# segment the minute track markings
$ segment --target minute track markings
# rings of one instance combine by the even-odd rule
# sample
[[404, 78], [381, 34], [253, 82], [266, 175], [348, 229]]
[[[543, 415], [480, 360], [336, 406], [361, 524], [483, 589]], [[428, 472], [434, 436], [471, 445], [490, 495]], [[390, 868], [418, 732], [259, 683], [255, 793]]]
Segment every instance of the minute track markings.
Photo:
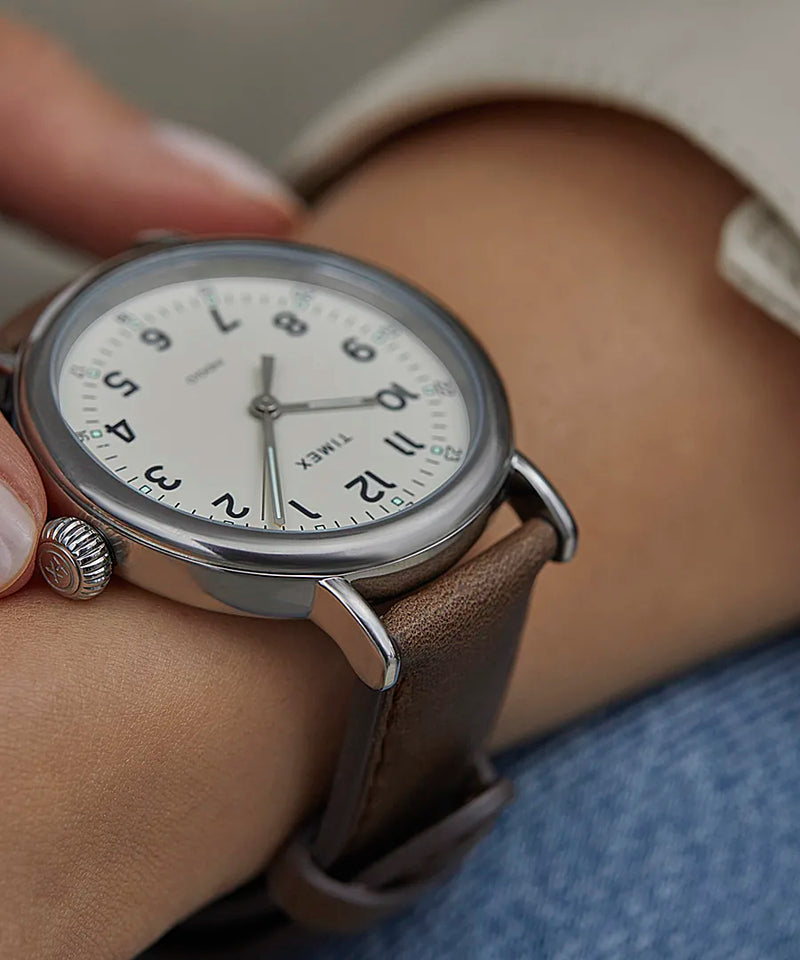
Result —
[[[225, 318], [220, 310], [218, 298], [211, 287], [204, 287], [199, 291], [200, 297], [204, 300], [206, 308], [208, 312], [214, 321], [218, 330], [222, 333], [228, 333], [240, 327], [241, 325], [241, 320], [232, 318], [230, 319]], [[231, 304], [233, 300], [223, 296], [223, 301], [227, 304]]]
[[[218, 338], [219, 346], [210, 347], [216, 323], [203, 302], [190, 309], [186, 289], [193, 281], [180, 281], [119, 304], [97, 321], [97, 337], [63, 361], [84, 364], [88, 350], [96, 354], [100, 374], [84, 385], [84, 404], [99, 411], [100, 423], [115, 423], [124, 413], [137, 436], [134, 445], [137, 480], [129, 483], [136, 490], [142, 469], [165, 456], [167, 477], [184, 475], [183, 507], [167, 493], [162, 506], [204, 516], [207, 503], [230, 483], [245, 503], [256, 503], [249, 479], [242, 485], [236, 449], [253, 441], [242, 435], [234, 399], [247, 382], [247, 395], [257, 386], [240, 371], [241, 359], [272, 350], [282, 371], [275, 383], [277, 397], [285, 403], [372, 394], [402, 386], [401, 397], [385, 395], [391, 410], [376, 406], [351, 417], [347, 410], [310, 407], [276, 420], [278, 449], [284, 474], [299, 451], [312, 449], [342, 429], [356, 439], [333, 460], [325, 458], [314, 473], [285, 475], [287, 531], [299, 529], [298, 519], [310, 535], [315, 525], [331, 531], [388, 519], [401, 513], [409, 504], [423, 500], [453, 474], [459, 465], [432, 458], [431, 444], [468, 447], [466, 411], [452, 371], [443, 366], [431, 347], [398, 320], [359, 301], [351, 313], [346, 295], [312, 288], [313, 300], [306, 300], [291, 282], [264, 280], [282, 296], [264, 297], [256, 279], [229, 280], [216, 275], [212, 281], [223, 322], [241, 319], [241, 330]], [[340, 484], [371, 468], [375, 475], [395, 484], [378, 505], [361, 504], [359, 515], [343, 516]], [[224, 359], [212, 389], [191, 398], [172, 378], [207, 362], [209, 349]], [[309, 335], [292, 342], [270, 326], [279, 305], [309, 320]], [[377, 352], [373, 364], [355, 362], [340, 349], [347, 330]], [[123, 371], [111, 377], [115, 383], [127, 378], [141, 387], [128, 404], [121, 405], [123, 389], [114, 394], [101, 383], [106, 371]], [[160, 352], [149, 345], [138, 346], [141, 331], [148, 323], [160, 328], [174, 346]], [[113, 469], [97, 439], [87, 439], [86, 448], [109, 472]], [[87, 433], [96, 427], [84, 413], [74, 428]], [[137, 318], [138, 326], [119, 323], [115, 316], [124, 311]], [[209, 442], [190, 453], [185, 443], [207, 437]], [[449, 388], [451, 400], [422, 392]], [[331, 297], [346, 305], [344, 309], [326, 309]], [[212, 522], [221, 523], [226, 519], [222, 510], [211, 512]], [[236, 524], [260, 528], [250, 516]], [[167, 320], [161, 320], [163, 304], [170, 303]], [[341, 360], [327, 364], [323, 358], [339, 354]], [[151, 497], [153, 504], [164, 492], [154, 488]], [[296, 503], [315, 516], [307, 519]], [[112, 448], [124, 442], [110, 436]], [[369, 494], [380, 492], [370, 480]], [[219, 456], [213, 436], [220, 435]], [[438, 401], [424, 407], [419, 399]], [[221, 484], [206, 494], [208, 484]], [[383, 441], [394, 440], [402, 451]]]

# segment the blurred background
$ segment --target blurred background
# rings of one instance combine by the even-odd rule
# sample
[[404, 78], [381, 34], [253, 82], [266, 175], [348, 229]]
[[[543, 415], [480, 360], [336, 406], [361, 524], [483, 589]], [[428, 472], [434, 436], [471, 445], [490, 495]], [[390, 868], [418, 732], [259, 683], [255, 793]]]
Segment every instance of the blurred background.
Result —
[[[436, 21], [464, 4], [462, 0], [132, 0], [5, 0], [3, 10], [63, 39], [89, 67], [129, 99], [154, 115], [196, 125], [232, 142], [272, 167], [302, 127], [362, 76], [421, 35]], [[30, 235], [17, 226], [0, 219], [0, 316], [4, 318], [36, 296], [73, 276], [87, 261]]]

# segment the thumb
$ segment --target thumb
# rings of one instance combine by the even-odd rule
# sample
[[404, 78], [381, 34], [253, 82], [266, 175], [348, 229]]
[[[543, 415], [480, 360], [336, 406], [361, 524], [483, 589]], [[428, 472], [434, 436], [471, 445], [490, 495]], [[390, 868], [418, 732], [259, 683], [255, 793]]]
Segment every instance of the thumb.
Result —
[[4, 418], [0, 414], [0, 597], [15, 591], [25, 584], [33, 571], [38, 535], [46, 517], [45, 493], [37, 471], [25, 447]]
[[53, 40], [5, 16], [0, 16], [0, 211], [23, 220], [57, 238], [102, 255], [124, 249], [141, 230], [161, 228], [199, 233], [255, 233], [279, 235], [289, 231], [300, 209], [288, 190], [248, 156], [216, 139], [187, 127], [153, 121], [106, 89]]

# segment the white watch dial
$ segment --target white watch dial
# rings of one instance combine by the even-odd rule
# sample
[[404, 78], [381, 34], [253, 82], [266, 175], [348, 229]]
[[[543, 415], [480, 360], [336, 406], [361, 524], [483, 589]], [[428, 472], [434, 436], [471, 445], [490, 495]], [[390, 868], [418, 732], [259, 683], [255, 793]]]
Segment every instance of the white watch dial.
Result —
[[467, 408], [456, 383], [440, 359], [408, 329], [374, 306], [321, 286], [273, 278], [230, 277], [168, 284], [136, 296], [99, 317], [80, 334], [70, 348], [58, 376], [59, 404], [66, 422], [100, 464], [143, 495], [184, 512], [220, 522], [258, 528], [299, 531], [333, 530], [377, 521], [407, 508], [435, 491], [456, 472], [470, 441]]

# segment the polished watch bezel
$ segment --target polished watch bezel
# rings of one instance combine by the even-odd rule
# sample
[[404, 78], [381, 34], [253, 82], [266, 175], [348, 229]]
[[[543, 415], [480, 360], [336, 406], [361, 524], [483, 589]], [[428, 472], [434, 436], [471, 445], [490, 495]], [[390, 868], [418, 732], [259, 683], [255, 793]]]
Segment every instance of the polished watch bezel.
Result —
[[[512, 450], [509, 411], [503, 387], [483, 349], [444, 307], [407, 283], [378, 268], [328, 250], [278, 241], [224, 238], [145, 246], [99, 266], [70, 286], [43, 311], [21, 353], [16, 370], [15, 409], [18, 429], [50, 480], [88, 516], [123, 537], [177, 558], [241, 571], [316, 578], [332, 576], [378, 576], [385, 570], [419, 566], [487, 514], [497, 499], [507, 477]], [[349, 292], [395, 316], [425, 342], [435, 341], [436, 352], [451, 351], [448, 366], [457, 376], [469, 413], [471, 444], [463, 465], [441, 488], [409, 510], [362, 527], [312, 533], [280, 532], [232, 527], [182, 513], [144, 497], [115, 478], [84, 449], [60, 415], [56, 385], [57, 361], [82, 328], [77, 310], [90, 292], [95, 296], [113, 281], [117, 304], [126, 282], [145, 277], [144, 290], [153, 287], [161, 273], [173, 280], [207, 277], [208, 262], [215, 257], [221, 275], [251, 275], [254, 261], [262, 268], [257, 275], [275, 275], [301, 281], [321, 281], [333, 289]], [[236, 272], [235, 265], [252, 268]]]

